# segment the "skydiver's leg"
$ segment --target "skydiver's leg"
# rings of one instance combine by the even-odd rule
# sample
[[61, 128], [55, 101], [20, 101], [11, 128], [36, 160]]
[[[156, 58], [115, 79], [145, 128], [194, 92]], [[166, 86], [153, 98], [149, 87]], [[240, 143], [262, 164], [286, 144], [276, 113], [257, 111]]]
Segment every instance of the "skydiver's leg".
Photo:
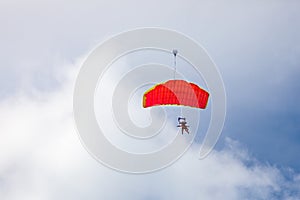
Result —
[[189, 129], [187, 128], [185, 128], [186, 131], [189, 135]]

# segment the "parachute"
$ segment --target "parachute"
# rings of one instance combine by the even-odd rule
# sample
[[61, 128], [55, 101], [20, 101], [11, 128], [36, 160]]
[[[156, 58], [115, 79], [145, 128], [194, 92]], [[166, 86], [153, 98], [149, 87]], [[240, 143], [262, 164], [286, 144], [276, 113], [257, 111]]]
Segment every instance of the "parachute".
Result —
[[190, 83], [184, 80], [170, 80], [164, 83], [158, 84], [146, 91], [143, 96], [143, 107], [145, 108], [154, 106], [167, 105], [178, 105], [204, 109], [206, 108], [209, 96], [209, 93], [194, 83]]

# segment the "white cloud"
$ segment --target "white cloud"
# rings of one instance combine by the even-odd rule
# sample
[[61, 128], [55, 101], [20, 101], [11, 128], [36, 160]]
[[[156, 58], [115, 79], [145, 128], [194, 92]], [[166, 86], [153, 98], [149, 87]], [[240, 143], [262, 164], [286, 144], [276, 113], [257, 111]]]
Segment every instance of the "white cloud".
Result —
[[287, 180], [279, 169], [257, 161], [236, 141], [228, 139], [226, 148], [221, 151], [214, 151], [210, 156], [203, 160], [197, 160], [197, 152], [190, 150], [177, 162], [170, 167], [156, 173], [141, 175], [132, 175], [120, 173], [107, 168], [98, 163], [88, 154], [80, 143], [76, 133], [72, 115], [72, 94], [75, 77], [77, 69], [71, 72], [59, 71], [66, 75], [60, 88], [52, 92], [36, 92], [32, 95], [21, 94], [1, 101], [0, 108], [1, 125], [0, 130], [0, 198], [9, 200], [18, 199], [231, 199], [282, 199], [294, 199], [299, 198], [299, 175], [292, 173], [292, 180]]

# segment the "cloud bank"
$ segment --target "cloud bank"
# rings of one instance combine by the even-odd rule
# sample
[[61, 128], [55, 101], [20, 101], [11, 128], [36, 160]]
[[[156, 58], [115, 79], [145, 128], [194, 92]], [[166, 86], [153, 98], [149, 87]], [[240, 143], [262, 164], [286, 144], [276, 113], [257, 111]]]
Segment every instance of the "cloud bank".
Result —
[[72, 93], [78, 65], [63, 68], [59, 72], [62, 86], [53, 91], [33, 91], [30, 95], [23, 93], [4, 99], [0, 102], [0, 116], [1, 120], [0, 133], [0, 197], [7, 200], [22, 199], [138, 199], [269, 199], [300, 199], [300, 175], [295, 173], [290, 169], [282, 169], [258, 161], [237, 141], [227, 138], [225, 148], [212, 152], [205, 160], [198, 160], [196, 151], [191, 149], [178, 161], [171, 166], [156, 173], [141, 175], [133, 175], [116, 172], [103, 166], [92, 158], [84, 149], [76, 133], [72, 112]]

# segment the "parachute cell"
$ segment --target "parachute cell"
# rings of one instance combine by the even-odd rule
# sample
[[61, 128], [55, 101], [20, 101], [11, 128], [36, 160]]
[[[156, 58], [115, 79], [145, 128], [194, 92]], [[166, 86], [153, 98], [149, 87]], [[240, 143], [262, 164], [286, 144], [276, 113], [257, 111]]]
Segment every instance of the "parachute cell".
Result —
[[164, 83], [156, 85], [152, 88], [145, 92], [143, 98], [143, 107], [145, 108], [153, 106], [166, 105], [180, 105], [193, 107], [205, 109], [207, 105], [209, 93], [195, 84], [193, 83], [189, 83], [183, 80], [170, 80]]

